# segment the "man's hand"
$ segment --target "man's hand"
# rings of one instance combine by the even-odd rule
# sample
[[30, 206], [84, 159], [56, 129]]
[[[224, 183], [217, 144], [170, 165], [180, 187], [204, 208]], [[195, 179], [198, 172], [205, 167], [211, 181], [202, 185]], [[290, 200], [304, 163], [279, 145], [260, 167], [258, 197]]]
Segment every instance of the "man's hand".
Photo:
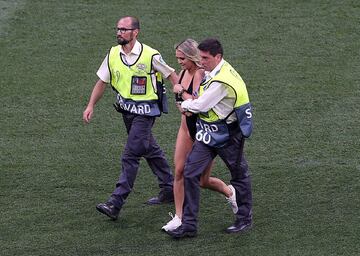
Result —
[[193, 115], [193, 113], [185, 110], [181, 107], [181, 103], [179, 104], [178, 102], [176, 105], [179, 111], [184, 115], [188, 116], [189, 117]]
[[89, 123], [92, 117], [93, 113], [93, 107], [87, 106], [88, 107], [84, 110], [83, 115], [83, 119], [84, 123], [87, 123], [85, 124]]
[[95, 85], [94, 87], [87, 106], [83, 113], [83, 119], [84, 123], [89, 123], [92, 117], [94, 108], [95, 105], [102, 96], [104, 93], [106, 87], [106, 83], [100, 79], [99, 79]]

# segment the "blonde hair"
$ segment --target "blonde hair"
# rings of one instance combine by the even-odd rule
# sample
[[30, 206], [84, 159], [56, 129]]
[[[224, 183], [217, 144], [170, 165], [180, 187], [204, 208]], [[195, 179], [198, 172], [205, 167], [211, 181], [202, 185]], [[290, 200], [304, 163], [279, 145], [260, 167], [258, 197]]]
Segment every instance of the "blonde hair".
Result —
[[177, 50], [181, 51], [185, 56], [188, 59], [192, 61], [198, 66], [200, 67], [200, 57], [198, 47], [198, 43], [194, 40], [190, 38], [188, 38], [180, 43], [176, 44], [174, 48]]

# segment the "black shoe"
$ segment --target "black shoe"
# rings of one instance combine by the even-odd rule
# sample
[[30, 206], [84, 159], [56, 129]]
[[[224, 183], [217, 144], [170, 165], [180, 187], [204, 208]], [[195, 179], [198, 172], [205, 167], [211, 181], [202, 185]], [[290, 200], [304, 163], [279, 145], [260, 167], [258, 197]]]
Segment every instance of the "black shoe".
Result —
[[120, 209], [116, 207], [111, 203], [109, 202], [105, 202], [107, 203], [101, 203], [96, 206], [96, 208], [99, 212], [104, 214], [111, 218], [112, 220], [116, 220], [117, 219], [119, 215]]
[[157, 197], [154, 197], [150, 199], [146, 202], [146, 204], [151, 205], [155, 205], [167, 203], [171, 203], [174, 202], [174, 197], [172, 189], [171, 191], [161, 191]]
[[252, 221], [236, 220], [234, 224], [226, 229], [226, 232], [229, 233], [239, 233], [244, 232], [252, 228]]
[[174, 230], [170, 231], [170, 230], [165, 232], [172, 237], [172, 238], [177, 239], [188, 237], [195, 237], [197, 234], [197, 230], [195, 229], [190, 229], [186, 228], [182, 225], [180, 226]]

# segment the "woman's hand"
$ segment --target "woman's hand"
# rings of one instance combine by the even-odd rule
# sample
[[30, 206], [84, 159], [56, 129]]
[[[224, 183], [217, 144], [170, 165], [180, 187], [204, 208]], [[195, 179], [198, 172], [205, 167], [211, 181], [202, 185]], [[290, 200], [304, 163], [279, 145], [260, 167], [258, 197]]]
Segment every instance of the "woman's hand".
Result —
[[180, 84], [175, 84], [173, 87], [173, 91], [176, 95], [177, 94], [184, 89]]

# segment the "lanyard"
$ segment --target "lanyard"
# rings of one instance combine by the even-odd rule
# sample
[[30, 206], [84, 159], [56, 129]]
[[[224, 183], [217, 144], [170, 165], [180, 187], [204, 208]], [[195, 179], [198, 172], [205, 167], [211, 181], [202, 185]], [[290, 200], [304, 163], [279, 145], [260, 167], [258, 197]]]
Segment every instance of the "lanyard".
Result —
[[126, 56], [126, 55], [121, 52], [120, 53], [120, 57], [125, 65], [130, 69], [131, 69], [130, 66], [131, 66], [128, 62]]

